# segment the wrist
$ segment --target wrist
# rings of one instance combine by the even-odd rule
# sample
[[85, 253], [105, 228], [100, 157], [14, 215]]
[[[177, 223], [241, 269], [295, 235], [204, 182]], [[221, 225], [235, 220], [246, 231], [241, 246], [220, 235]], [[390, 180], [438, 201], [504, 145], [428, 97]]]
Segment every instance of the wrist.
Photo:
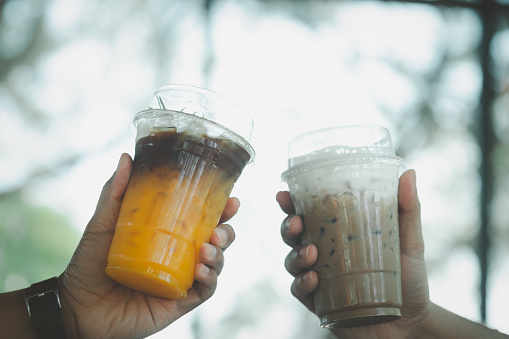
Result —
[[38, 339], [67, 339], [61, 314], [61, 307], [59, 295], [59, 290], [56, 277], [33, 284], [25, 290], [24, 299], [27, 313], [30, 319], [31, 326]]
[[412, 334], [411, 338], [421, 339], [428, 338], [438, 339], [461, 338], [468, 339], [499, 338], [508, 338], [507, 336], [495, 330], [489, 328], [479, 323], [469, 320], [447, 310], [433, 303], [427, 315], [416, 327], [415, 330]]
[[72, 305], [72, 297], [69, 293], [64, 283], [64, 278], [62, 274], [58, 278], [58, 287], [60, 296], [61, 310], [61, 314], [67, 338], [68, 339], [81, 338], [77, 333], [77, 323], [75, 314]]
[[14, 338], [37, 339], [32, 327], [32, 323], [27, 311], [25, 303], [25, 293], [27, 289], [13, 291], [0, 294], [0, 321], [1, 337]]
[[408, 337], [414, 339], [419, 339], [436, 338], [436, 334], [441, 326], [440, 321], [440, 316], [437, 317], [437, 314], [440, 313], [439, 307], [435, 304], [430, 302], [426, 310], [414, 325]]

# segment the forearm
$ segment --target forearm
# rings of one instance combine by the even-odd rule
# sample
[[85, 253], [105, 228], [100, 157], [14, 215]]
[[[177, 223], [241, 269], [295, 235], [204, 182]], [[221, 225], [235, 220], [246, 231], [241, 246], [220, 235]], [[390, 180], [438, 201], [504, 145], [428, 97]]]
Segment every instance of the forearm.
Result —
[[36, 339], [35, 333], [32, 327], [32, 323], [27, 311], [25, 300], [25, 294], [26, 290], [18, 290], [16, 291], [0, 294], [0, 333], [2, 333], [2, 337], [9, 338], [17, 338]]
[[[32, 325], [32, 320], [28, 313], [25, 300], [25, 295], [28, 289], [22, 289], [11, 292], [3, 293], [0, 294], [0, 337], [11, 338], [38, 339]], [[61, 298], [62, 308], [62, 316], [66, 330], [66, 334], [67, 338], [75, 338], [69, 331], [73, 326], [72, 315], [64, 301]]]
[[421, 339], [450, 339], [454, 338], [471, 339], [483, 339], [487, 338], [494, 339], [507, 339], [509, 336], [503, 334], [497, 331], [484, 326], [480, 324], [461, 317], [437, 305], [433, 305], [433, 309], [423, 321], [415, 329], [412, 335], [412, 338]]

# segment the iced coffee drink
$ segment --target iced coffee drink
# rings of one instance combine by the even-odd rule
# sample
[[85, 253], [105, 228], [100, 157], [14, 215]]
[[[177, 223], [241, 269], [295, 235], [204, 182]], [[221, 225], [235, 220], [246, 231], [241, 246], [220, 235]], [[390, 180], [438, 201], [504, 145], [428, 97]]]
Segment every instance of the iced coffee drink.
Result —
[[243, 138], [225, 127], [205, 118], [190, 114], [164, 109], [152, 109], [139, 113], [135, 119], [138, 132], [133, 167], [122, 205], [108, 259], [107, 274], [121, 284], [148, 294], [171, 299], [185, 298], [193, 283], [195, 267], [198, 262], [198, 254], [201, 244], [210, 242], [210, 237], [220, 218], [235, 182], [254, 155], [253, 150]]
[[[283, 175], [283, 179], [287, 182], [297, 214], [302, 216], [305, 228], [303, 240], [304, 245], [312, 243], [318, 247], [318, 259], [313, 269], [318, 273], [319, 284], [314, 296], [316, 312], [323, 327], [348, 327], [375, 324], [400, 318], [402, 301], [397, 192], [402, 161], [393, 154], [392, 147], [365, 147], [355, 143], [351, 147], [342, 139], [343, 145], [331, 145], [290, 159], [290, 167]], [[318, 143], [318, 147], [334, 141], [330, 134], [341, 133], [342, 127], [314, 132], [313, 138], [325, 133], [325, 144]]]

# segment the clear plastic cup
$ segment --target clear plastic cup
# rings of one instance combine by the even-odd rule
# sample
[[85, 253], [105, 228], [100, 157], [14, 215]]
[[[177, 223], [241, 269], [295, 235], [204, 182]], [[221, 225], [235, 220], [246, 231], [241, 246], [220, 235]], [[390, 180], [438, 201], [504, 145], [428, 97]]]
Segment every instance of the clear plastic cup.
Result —
[[399, 178], [404, 168], [403, 160], [395, 155], [389, 131], [383, 127], [370, 125], [333, 127], [309, 132], [292, 139], [289, 144], [289, 168], [282, 175], [282, 180], [287, 183], [296, 211], [304, 220], [303, 246], [312, 243], [318, 247], [318, 259], [313, 269], [318, 273], [319, 285], [314, 294], [315, 309], [322, 327], [348, 327], [370, 325], [394, 320], [400, 318], [402, 302], [398, 212], [398, 194]]
[[194, 274], [201, 245], [210, 241], [210, 237], [221, 216], [234, 184], [247, 164], [253, 161], [255, 154], [249, 142], [253, 125], [250, 115], [221, 95], [201, 88], [183, 85], [169, 85], [156, 90], [148, 109], [137, 113], [132, 124], [136, 130], [136, 145], [133, 167], [120, 212], [108, 257], [106, 272], [111, 278], [126, 286], [144, 293], [170, 299], [184, 299], [194, 280]]

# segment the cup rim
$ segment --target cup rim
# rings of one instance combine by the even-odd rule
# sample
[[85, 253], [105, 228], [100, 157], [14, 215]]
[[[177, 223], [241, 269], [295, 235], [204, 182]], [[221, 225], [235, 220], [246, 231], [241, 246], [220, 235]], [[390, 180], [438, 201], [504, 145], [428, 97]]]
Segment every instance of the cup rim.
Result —
[[[367, 155], [363, 154], [361, 155], [353, 155], [331, 158], [326, 158], [310, 162], [303, 163], [290, 167], [281, 174], [281, 180], [285, 182], [296, 175], [316, 170], [319, 170], [328, 167], [346, 170], [357, 166], [357, 169], [380, 168], [387, 165], [392, 166], [398, 166], [398, 175], [402, 174], [406, 167], [403, 158], [398, 156], [378, 155]], [[371, 161], [376, 159], [376, 163]]]
[[[357, 159], [355, 162], [369, 161], [368, 158], [379, 157], [378, 159], [388, 158], [393, 158], [402, 160], [395, 153], [390, 130], [384, 126], [375, 124], [350, 124], [348, 125], [338, 125], [307, 131], [297, 135], [288, 142], [287, 156], [288, 166], [288, 170], [295, 168], [303, 169], [305, 164], [313, 163], [315, 167], [321, 162], [324, 167], [329, 159], [332, 162], [339, 158], [344, 160], [337, 163], [348, 163], [347, 159]], [[351, 162], [355, 160], [348, 160]]]

